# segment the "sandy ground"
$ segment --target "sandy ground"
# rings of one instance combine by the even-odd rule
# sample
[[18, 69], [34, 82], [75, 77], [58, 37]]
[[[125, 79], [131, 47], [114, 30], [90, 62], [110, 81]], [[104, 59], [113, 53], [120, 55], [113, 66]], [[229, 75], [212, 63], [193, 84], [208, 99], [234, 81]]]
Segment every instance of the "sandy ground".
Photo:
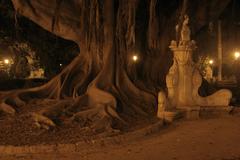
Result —
[[0, 160], [240, 160], [240, 116], [228, 116], [224, 117], [211, 119], [203, 119], [192, 121], [184, 121], [176, 122], [173, 124], [157, 133], [143, 137], [137, 141], [125, 142], [118, 144], [89, 149], [84, 150], [76, 154], [32, 155], [16, 155], [8, 156], [0, 155]]

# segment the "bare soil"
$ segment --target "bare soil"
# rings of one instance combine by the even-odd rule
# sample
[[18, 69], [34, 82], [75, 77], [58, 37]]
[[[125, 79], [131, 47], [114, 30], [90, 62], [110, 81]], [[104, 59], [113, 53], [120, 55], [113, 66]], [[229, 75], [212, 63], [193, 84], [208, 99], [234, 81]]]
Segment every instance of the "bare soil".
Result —
[[133, 141], [129, 140], [111, 145], [93, 146], [77, 153], [62, 154], [60, 153], [56, 154], [32, 155], [34, 154], [22, 155], [10, 155], [12, 156], [1, 155], [0, 159], [9, 160], [16, 160], [20, 159], [29, 160], [56, 160], [54, 159], [63, 160], [76, 160], [80, 159], [93, 160], [161, 160], [240, 160], [240, 115], [235, 115], [233, 116], [227, 116], [219, 118], [209, 119], [201, 119], [193, 121], [189, 121], [183, 120], [170, 125], [170, 126], [152, 135], [145, 136]]
[[[39, 128], [35, 125], [31, 115], [31, 113], [36, 112], [42, 108], [41, 103], [46, 103], [41, 100], [32, 103], [19, 109], [19, 111], [16, 115], [12, 116], [6, 115], [1, 116], [0, 123], [0, 145], [11, 145], [16, 146], [27, 145], [44, 144], [67, 143], [72, 143], [83, 140], [87, 138], [96, 138], [93, 136], [98, 135], [90, 130], [85, 130], [77, 123], [70, 123], [66, 125], [64, 124], [59, 124], [55, 127], [48, 130], [41, 128]], [[47, 103], [55, 103], [57, 102], [49, 100]]]
[[37, 112], [43, 108], [48, 104], [50, 105], [58, 102], [59, 101], [47, 99], [43, 100], [39, 100], [35, 100], [31, 102], [27, 105], [21, 108], [17, 108], [18, 112], [13, 116], [5, 115], [0, 115], [0, 145], [7, 145], [20, 146], [27, 145], [50, 144], [69, 144], [76, 143], [80, 141], [89, 141], [101, 138], [114, 136], [119, 135], [146, 127], [156, 122], [157, 120], [156, 118], [147, 120], [134, 122], [131, 126], [127, 126], [121, 129], [121, 131], [117, 129], [102, 131], [95, 130], [94, 128], [86, 127], [88, 126], [83, 127], [81, 123], [74, 121], [63, 123], [65, 117], [64, 116], [60, 117], [63, 121], [59, 121], [56, 127], [51, 128], [47, 130], [43, 128], [38, 128], [34, 123], [31, 113]]

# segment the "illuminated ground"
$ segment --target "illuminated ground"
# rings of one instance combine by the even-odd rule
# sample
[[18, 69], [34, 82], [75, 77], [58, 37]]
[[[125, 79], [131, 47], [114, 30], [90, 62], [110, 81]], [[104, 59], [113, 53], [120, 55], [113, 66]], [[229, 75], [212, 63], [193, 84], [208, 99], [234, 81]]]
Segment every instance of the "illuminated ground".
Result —
[[68, 153], [68, 154], [44, 155], [25, 155], [3, 156], [2, 154], [0, 159], [9, 160], [15, 160], [19, 159], [30, 160], [54, 159], [65, 160], [76, 160], [80, 159], [93, 160], [240, 160], [240, 116], [234, 115], [236, 116], [230, 116], [212, 119], [203, 119], [195, 121], [184, 121], [178, 122], [159, 132], [153, 135], [144, 137], [136, 141], [130, 142], [125, 142], [108, 146], [95, 147], [84, 150], [77, 154]]

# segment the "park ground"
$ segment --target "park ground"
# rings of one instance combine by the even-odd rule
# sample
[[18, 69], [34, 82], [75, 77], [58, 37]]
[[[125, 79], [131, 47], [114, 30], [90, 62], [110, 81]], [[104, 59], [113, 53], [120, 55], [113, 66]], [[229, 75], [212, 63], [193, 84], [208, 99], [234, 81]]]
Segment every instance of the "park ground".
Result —
[[217, 118], [192, 120], [181, 120], [163, 128], [159, 131], [150, 135], [143, 136], [135, 140], [123, 141], [122, 142], [110, 145], [105, 145], [94, 147], [94, 145], [76, 153], [67, 153], [45, 154], [34, 154], [0, 155], [0, 160], [240, 160], [240, 115], [230, 115]]

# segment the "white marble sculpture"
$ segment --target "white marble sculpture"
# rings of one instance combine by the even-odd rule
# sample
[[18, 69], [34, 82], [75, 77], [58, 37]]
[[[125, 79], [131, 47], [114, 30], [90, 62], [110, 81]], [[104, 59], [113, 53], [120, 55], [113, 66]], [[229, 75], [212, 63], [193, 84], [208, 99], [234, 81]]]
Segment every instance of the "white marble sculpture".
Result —
[[[163, 104], [163, 100], [165, 101], [164, 104], [168, 104], [168, 106], [164, 106], [164, 111], [173, 110], [179, 108], [192, 108], [202, 106], [228, 106], [231, 98], [232, 94], [229, 90], [225, 89], [220, 90], [215, 93], [211, 95], [206, 97], [202, 97], [198, 94], [198, 90], [202, 82], [202, 77], [199, 72], [195, 64], [192, 59], [192, 54], [196, 47], [196, 42], [190, 39], [190, 34], [191, 32], [188, 26], [188, 22], [189, 20], [188, 16], [185, 16], [185, 20], [183, 22], [181, 33], [180, 42], [172, 41], [169, 47], [173, 52], [173, 64], [170, 69], [166, 77], [166, 83], [168, 91], [168, 94], [165, 99], [162, 92], [159, 97], [160, 98], [159, 103]], [[161, 111], [162, 113], [163, 107], [160, 107], [159, 107], [158, 114], [159, 116]], [[159, 104], [159, 106], [163, 106], [164, 105]]]
[[190, 36], [191, 32], [189, 26], [188, 27], [189, 19], [188, 15], [186, 15], [185, 14], [184, 19], [182, 26], [181, 34], [180, 43], [184, 43], [182, 44], [189, 42], [190, 42]]
[[205, 70], [206, 72], [205, 76], [203, 77], [209, 82], [211, 82], [213, 78], [213, 72], [212, 67], [208, 65]]

